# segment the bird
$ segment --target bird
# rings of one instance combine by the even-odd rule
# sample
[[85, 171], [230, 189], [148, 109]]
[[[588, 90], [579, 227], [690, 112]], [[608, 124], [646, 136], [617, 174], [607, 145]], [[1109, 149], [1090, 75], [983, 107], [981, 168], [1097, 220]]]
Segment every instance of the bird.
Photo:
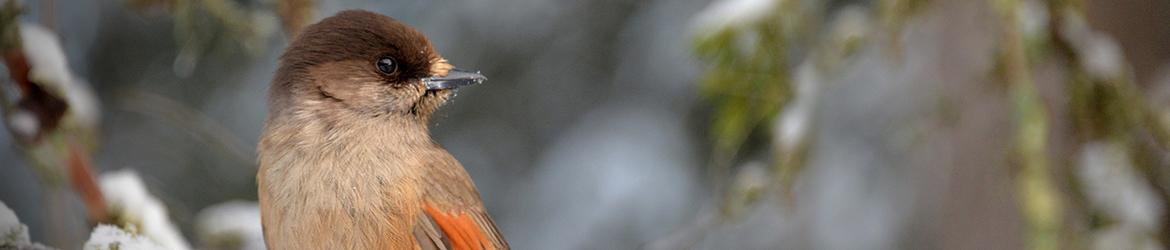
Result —
[[459, 161], [430, 137], [428, 123], [432, 114], [452, 96], [454, 89], [483, 82], [487, 79], [481, 73], [456, 69], [438, 53], [425, 35], [408, 25], [378, 13], [361, 10], [347, 10], [300, 29], [282, 54], [268, 92], [268, 111], [258, 144], [258, 164], [257, 183], [263, 233], [269, 249], [510, 249], [488, 214], [473, 182]]

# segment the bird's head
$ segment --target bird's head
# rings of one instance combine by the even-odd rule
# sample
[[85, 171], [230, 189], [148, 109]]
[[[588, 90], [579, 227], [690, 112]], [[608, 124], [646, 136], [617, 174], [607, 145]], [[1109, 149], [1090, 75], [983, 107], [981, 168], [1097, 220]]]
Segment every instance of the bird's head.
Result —
[[480, 74], [456, 69], [437, 53], [431, 43], [422, 33], [407, 25], [383, 15], [366, 11], [345, 11], [306, 27], [298, 33], [281, 58], [281, 63], [271, 87], [269, 105], [272, 110], [270, 116], [289, 115], [342, 116], [346, 119], [403, 119], [425, 123], [436, 109], [452, 96], [452, 89], [482, 82], [486, 78]]

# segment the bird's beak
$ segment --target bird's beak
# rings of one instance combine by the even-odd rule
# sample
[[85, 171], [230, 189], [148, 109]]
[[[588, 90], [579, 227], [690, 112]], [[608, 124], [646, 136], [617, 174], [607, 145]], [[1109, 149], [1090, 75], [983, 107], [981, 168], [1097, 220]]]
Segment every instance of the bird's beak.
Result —
[[451, 69], [446, 76], [441, 76], [422, 78], [421, 80], [428, 90], [434, 90], [455, 89], [464, 86], [481, 83], [486, 80], [486, 77], [480, 74], [457, 69]]

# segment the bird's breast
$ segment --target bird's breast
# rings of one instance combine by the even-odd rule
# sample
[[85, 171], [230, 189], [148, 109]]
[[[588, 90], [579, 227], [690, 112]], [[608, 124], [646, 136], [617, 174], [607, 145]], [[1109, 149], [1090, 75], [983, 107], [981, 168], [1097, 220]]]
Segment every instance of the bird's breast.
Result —
[[350, 144], [319, 145], [312, 147], [305, 143], [291, 143], [268, 148], [262, 144], [260, 161], [261, 167], [258, 179], [264, 226], [272, 245], [281, 249], [349, 249], [386, 248], [399, 249], [412, 244], [410, 227], [421, 206], [417, 180], [403, 164], [415, 164], [398, 153], [375, 148], [364, 148]]

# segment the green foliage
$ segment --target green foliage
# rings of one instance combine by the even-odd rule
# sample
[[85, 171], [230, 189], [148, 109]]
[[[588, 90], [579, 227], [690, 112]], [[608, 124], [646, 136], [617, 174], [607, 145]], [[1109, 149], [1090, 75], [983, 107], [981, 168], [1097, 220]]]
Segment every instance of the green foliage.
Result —
[[0, 232], [0, 249], [6, 249], [9, 247], [15, 247], [17, 246], [27, 239], [23, 239], [22, 235], [25, 234], [26, 228], [22, 226], [20, 227], [16, 227], [10, 228], [11, 230], [3, 232]]
[[783, 23], [776, 13], [748, 25], [724, 27], [718, 31], [702, 35], [695, 39], [694, 48], [696, 55], [709, 66], [701, 78], [700, 93], [714, 105], [715, 109], [710, 133], [713, 138], [717, 155], [732, 155], [746, 140], [749, 135], [758, 128], [767, 127], [791, 97], [792, 93], [787, 63], [786, 40]]
[[1017, 125], [1014, 164], [1019, 169], [1015, 174], [1017, 192], [1020, 197], [1024, 219], [1027, 225], [1026, 238], [1028, 249], [1059, 249], [1063, 215], [1060, 195], [1057, 191], [1053, 177], [1049, 172], [1050, 164], [1046, 151], [1050, 125], [1049, 116], [1033, 84], [1026, 82], [1019, 85], [1013, 85], [1011, 92]]
[[1012, 154], [1013, 177], [1025, 225], [1025, 240], [1027, 249], [1038, 250], [1051, 250], [1060, 249], [1064, 215], [1063, 198], [1051, 173], [1051, 163], [1047, 153], [1051, 122], [1047, 109], [1041, 99], [1032, 76], [1031, 66], [1028, 59], [1029, 49], [1021, 23], [1023, 2], [1018, 0], [990, 0], [991, 7], [999, 13], [1004, 23], [1000, 31], [1000, 53], [997, 68], [1003, 80], [1008, 84], [1011, 104], [1016, 124]]

